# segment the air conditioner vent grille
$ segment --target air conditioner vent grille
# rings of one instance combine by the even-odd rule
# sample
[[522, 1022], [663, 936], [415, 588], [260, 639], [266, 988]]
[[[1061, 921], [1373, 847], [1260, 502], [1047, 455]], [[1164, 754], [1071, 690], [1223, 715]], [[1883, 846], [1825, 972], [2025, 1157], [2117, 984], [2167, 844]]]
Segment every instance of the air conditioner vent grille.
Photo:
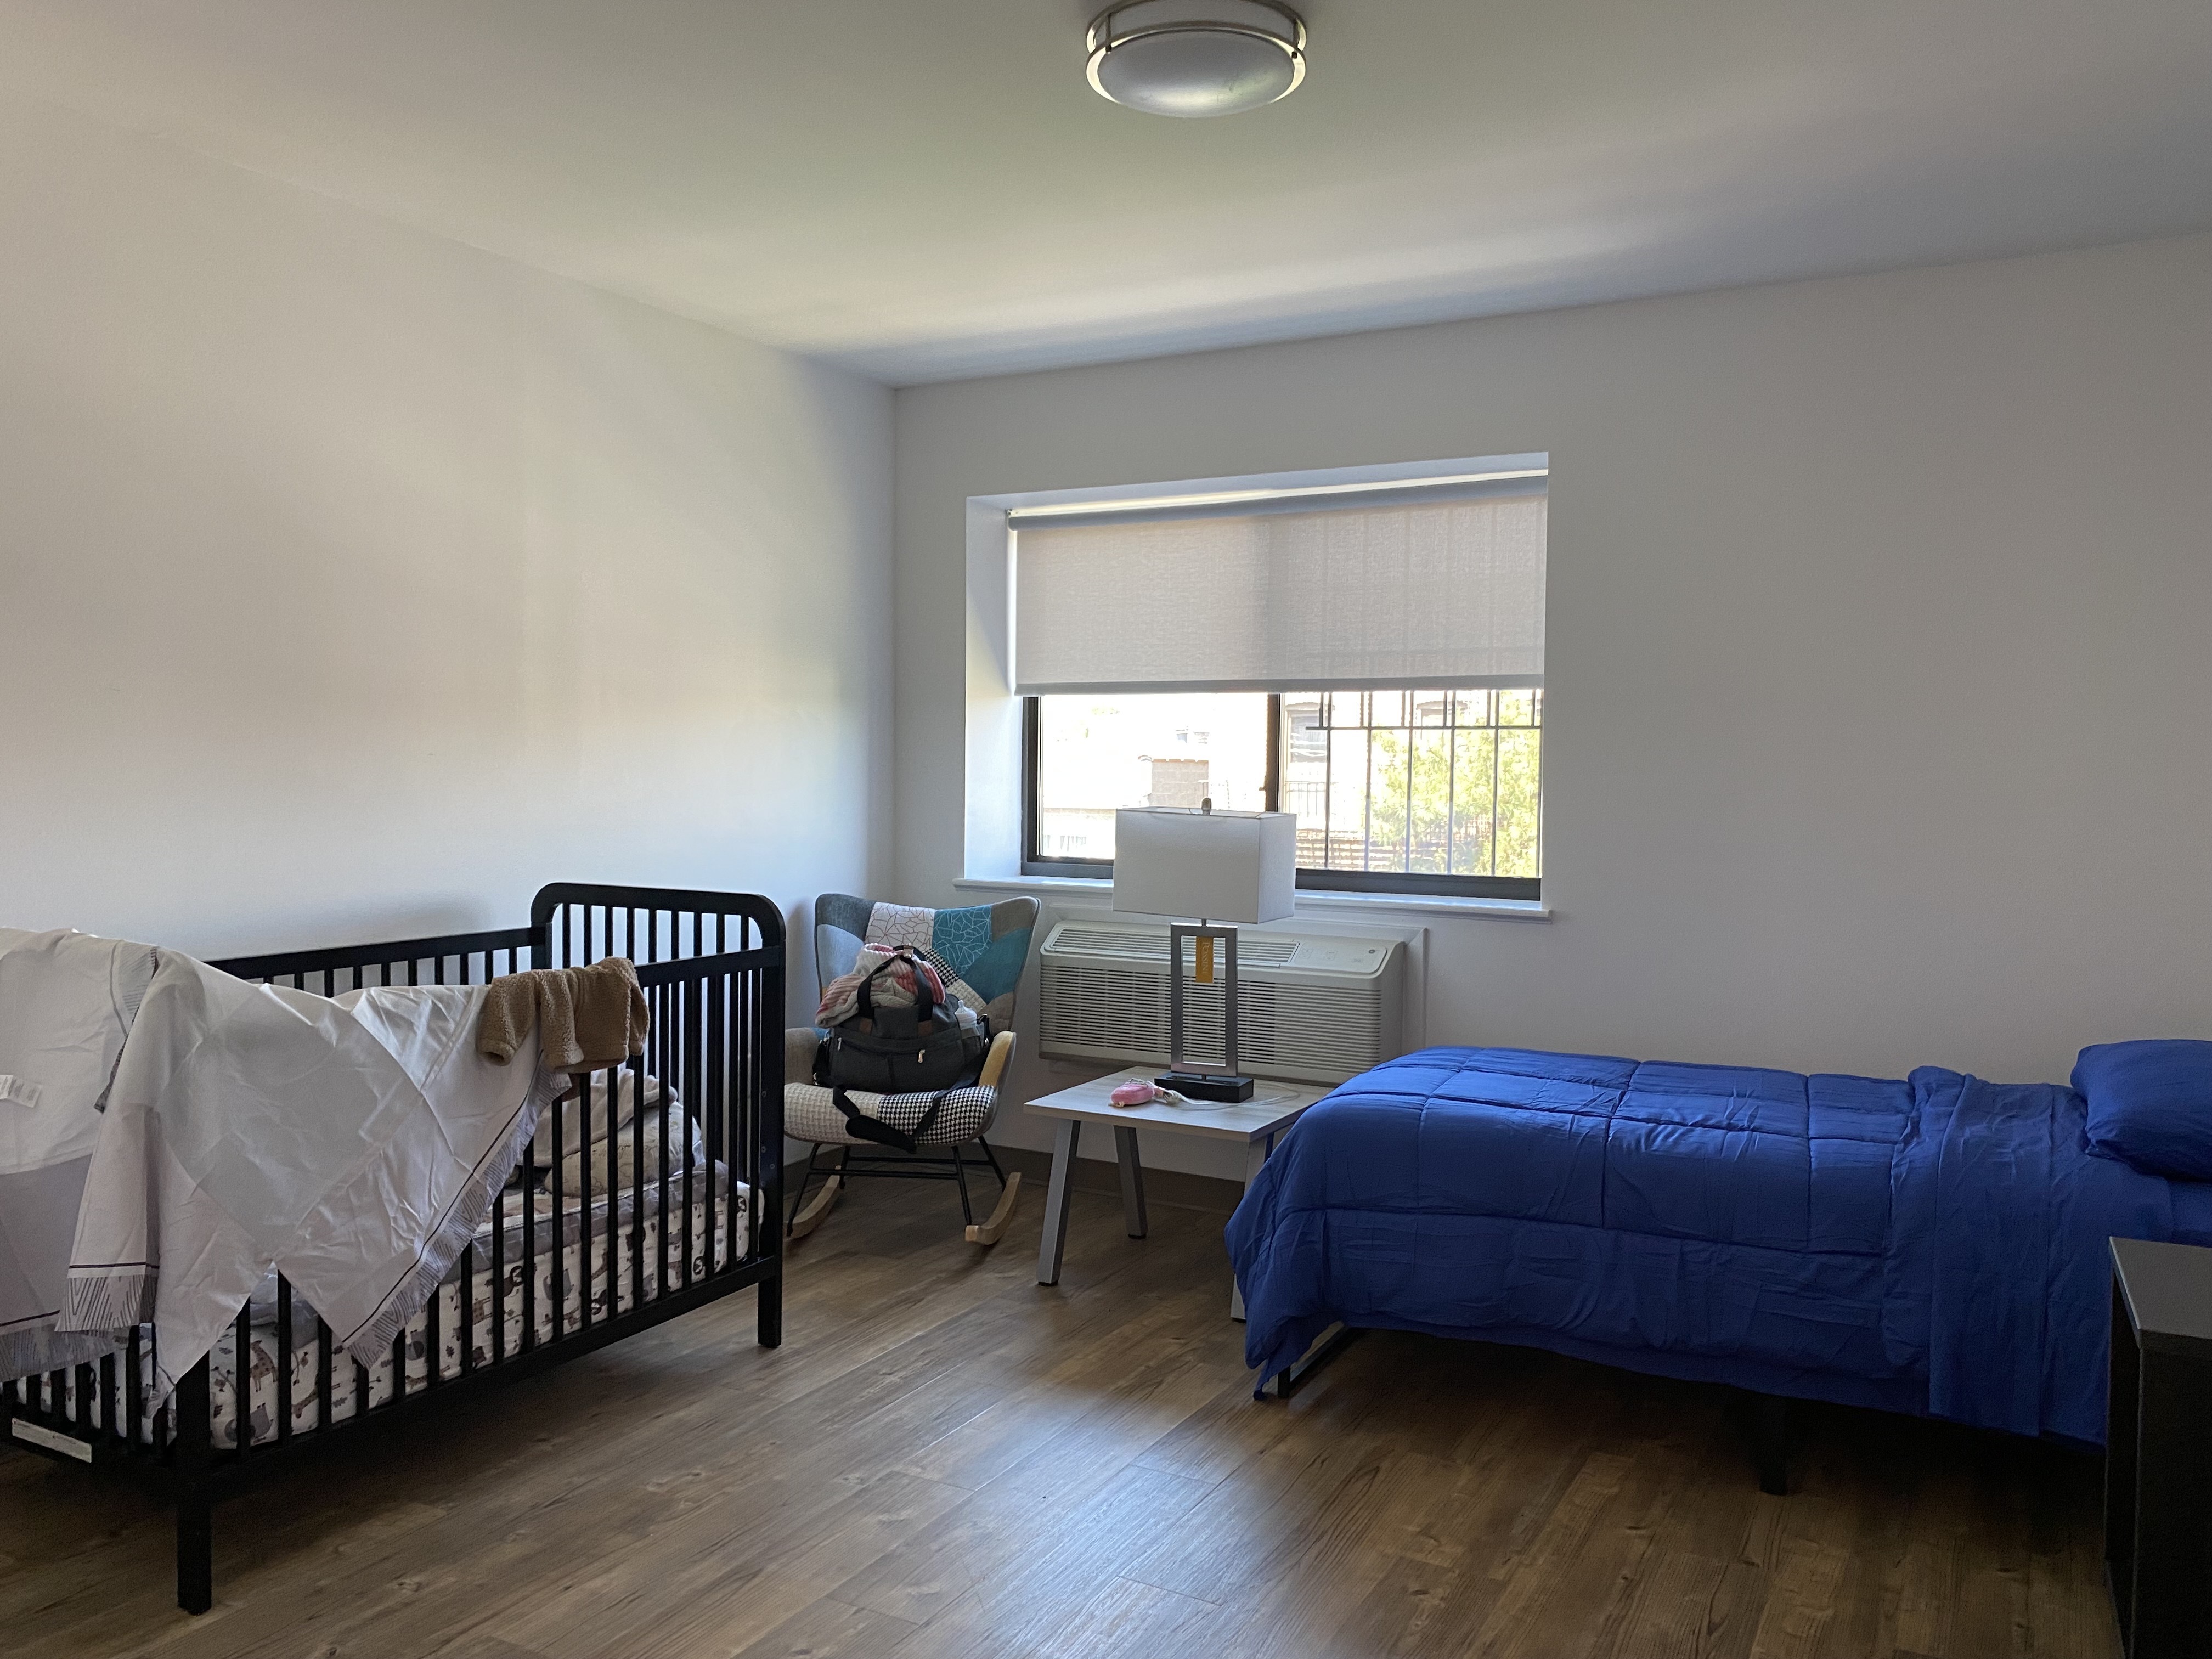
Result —
[[[1398, 1052], [1403, 948], [1389, 940], [1382, 972], [1319, 972], [1293, 968], [1300, 940], [1295, 936], [1240, 938], [1239, 1057], [1243, 1068], [1267, 1077], [1334, 1083], [1356, 1074]], [[1041, 1048], [1046, 1054], [1164, 1064], [1169, 1043], [1166, 928], [1062, 923], [1054, 928], [1041, 953]], [[1204, 1066], [1223, 1064], [1223, 987], [1199, 985], [1185, 978], [1185, 1059]]]
[[[1164, 929], [1064, 924], [1053, 937], [1056, 950], [1165, 964], [1168, 954], [1168, 937]], [[1240, 975], [1246, 968], [1291, 966], [1297, 954], [1298, 940], [1278, 935], [1257, 935], [1238, 938]], [[1193, 945], [1185, 945], [1185, 965], [1191, 963]]]

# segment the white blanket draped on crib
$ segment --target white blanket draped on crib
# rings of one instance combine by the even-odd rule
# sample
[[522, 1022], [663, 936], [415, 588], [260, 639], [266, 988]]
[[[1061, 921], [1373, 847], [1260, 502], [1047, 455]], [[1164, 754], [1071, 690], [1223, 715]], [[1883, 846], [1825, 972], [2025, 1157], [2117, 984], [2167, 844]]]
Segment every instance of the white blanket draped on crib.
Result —
[[535, 1042], [505, 1066], [480, 1057], [473, 1042], [485, 987], [384, 987], [333, 997], [241, 981], [174, 952], [162, 951], [117, 1067], [77, 1214], [60, 1330], [108, 1331], [150, 1322], [155, 1335], [155, 1404], [210, 1350], [272, 1266], [320, 1314], [346, 1351], [367, 1363], [383, 1355], [474, 1233], [535, 1128], [541, 1105], [568, 1080], [538, 1070]]
[[75, 1223], [102, 1120], [101, 1114], [131, 1025], [157, 963], [153, 947], [61, 930], [37, 933], [0, 927], [0, 1381], [70, 1366], [109, 1352], [115, 1340], [109, 1333], [56, 1330], [65, 1292]]

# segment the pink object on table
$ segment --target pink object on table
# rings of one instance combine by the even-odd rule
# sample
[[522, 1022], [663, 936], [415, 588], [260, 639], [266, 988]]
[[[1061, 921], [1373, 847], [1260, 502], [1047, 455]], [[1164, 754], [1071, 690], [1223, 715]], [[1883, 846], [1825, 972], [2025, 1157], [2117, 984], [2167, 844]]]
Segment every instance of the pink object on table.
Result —
[[1109, 1103], [1115, 1108], [1131, 1109], [1155, 1103], [1173, 1106], [1186, 1106], [1192, 1103], [1179, 1092], [1142, 1080], [1132, 1080], [1115, 1086], [1109, 1095]]

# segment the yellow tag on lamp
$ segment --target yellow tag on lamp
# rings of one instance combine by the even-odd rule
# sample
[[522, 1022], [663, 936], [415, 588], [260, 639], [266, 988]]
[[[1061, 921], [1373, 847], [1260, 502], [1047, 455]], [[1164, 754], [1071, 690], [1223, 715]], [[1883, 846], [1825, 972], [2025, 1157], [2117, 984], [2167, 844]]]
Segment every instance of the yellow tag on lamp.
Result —
[[1196, 983], [1209, 985], [1214, 982], [1215, 939], [1212, 935], [1200, 935], [1194, 940], [1195, 954], [1194, 979]]

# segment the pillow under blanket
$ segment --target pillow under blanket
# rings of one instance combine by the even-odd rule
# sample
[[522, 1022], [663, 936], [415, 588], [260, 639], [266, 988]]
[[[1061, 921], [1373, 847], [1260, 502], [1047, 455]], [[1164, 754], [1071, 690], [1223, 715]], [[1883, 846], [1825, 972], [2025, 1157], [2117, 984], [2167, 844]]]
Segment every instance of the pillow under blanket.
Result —
[[[561, 1152], [575, 1153], [581, 1145], [586, 1114], [580, 1097], [586, 1086], [590, 1091], [589, 1117], [592, 1139], [605, 1139], [611, 1129], [625, 1129], [636, 1114], [641, 1076], [643, 1101], [648, 1112], [661, 1101], [663, 1086], [659, 1077], [623, 1068], [615, 1073], [611, 1109], [607, 1073], [577, 1074], [561, 1095]], [[555, 1113], [550, 1103], [543, 1112], [530, 1149], [533, 1163], [541, 1170], [550, 1164]]]

